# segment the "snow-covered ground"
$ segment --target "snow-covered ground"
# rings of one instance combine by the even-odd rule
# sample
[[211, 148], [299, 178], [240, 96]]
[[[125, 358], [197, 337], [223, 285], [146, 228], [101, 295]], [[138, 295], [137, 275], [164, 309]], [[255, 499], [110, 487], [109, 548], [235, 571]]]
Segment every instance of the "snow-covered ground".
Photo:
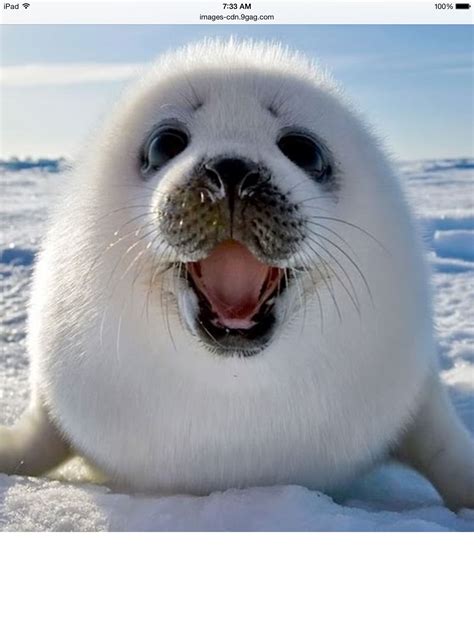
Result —
[[[60, 481], [0, 476], [0, 529], [7, 530], [404, 530], [445, 530], [474, 531], [474, 510], [463, 510], [457, 515], [444, 508], [435, 490], [416, 473], [397, 464], [385, 464], [357, 481], [336, 499], [321, 493], [294, 486], [233, 490], [204, 497], [166, 497], [117, 494], [102, 486], [86, 483], [87, 469], [77, 461], [65, 467]], [[474, 433], [474, 161], [466, 159], [402, 163], [401, 169], [408, 190], [413, 199], [432, 265], [438, 337], [444, 377], [460, 415]], [[40, 166], [0, 164], [1, 188], [0, 241], [0, 373], [1, 423], [12, 424], [27, 402], [27, 359], [25, 351], [26, 306], [33, 262], [44, 228], [44, 222], [58, 188], [60, 176], [56, 164], [46, 162]]]

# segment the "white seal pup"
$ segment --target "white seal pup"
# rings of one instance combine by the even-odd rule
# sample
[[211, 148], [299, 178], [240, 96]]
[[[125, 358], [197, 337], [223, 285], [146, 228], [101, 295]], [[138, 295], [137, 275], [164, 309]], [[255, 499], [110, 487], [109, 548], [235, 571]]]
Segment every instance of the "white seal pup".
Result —
[[427, 475], [450, 507], [474, 506], [474, 449], [471, 437], [456, 416], [438, 376], [427, 275], [411, 212], [391, 167], [374, 138], [328, 78], [303, 57], [266, 44], [205, 42], [162, 58], [125, 94], [77, 165], [64, 199], [55, 211], [36, 267], [29, 321], [29, 348], [31, 364], [31, 404], [17, 425], [0, 433], [0, 471], [37, 474], [54, 467], [72, 450], [87, 457], [119, 485], [138, 490], [202, 493], [234, 487], [291, 483], [327, 490], [385, 456], [393, 453]]

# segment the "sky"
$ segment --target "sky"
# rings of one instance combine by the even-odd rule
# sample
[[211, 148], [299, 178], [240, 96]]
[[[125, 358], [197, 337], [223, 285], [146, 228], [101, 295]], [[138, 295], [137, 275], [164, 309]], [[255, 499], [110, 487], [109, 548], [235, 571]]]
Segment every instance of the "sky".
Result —
[[473, 119], [474, 95], [473, 28], [469, 26], [434, 26], [278, 25], [250, 26], [98, 25], [20, 26], [4, 25], [0, 28], [0, 157], [75, 156], [82, 144], [96, 128], [136, 70], [166, 50], [210, 36], [250, 38], [280, 41], [320, 61], [344, 87], [348, 95], [398, 159], [470, 157], [474, 155]]

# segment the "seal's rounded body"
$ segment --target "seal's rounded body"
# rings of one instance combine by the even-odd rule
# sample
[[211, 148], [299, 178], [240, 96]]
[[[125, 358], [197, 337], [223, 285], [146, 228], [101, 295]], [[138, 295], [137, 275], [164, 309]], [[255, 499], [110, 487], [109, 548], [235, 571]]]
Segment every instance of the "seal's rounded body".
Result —
[[[207, 43], [162, 59], [124, 96], [75, 169], [62, 203], [56, 209], [37, 265], [32, 296], [29, 337], [33, 396], [29, 416], [41, 408], [60, 443], [61, 439], [102, 468], [116, 482], [138, 490], [202, 493], [231, 487], [291, 483], [329, 489], [393, 450], [427, 473], [452, 505], [473, 503], [474, 462], [472, 444], [454, 414], [438, 380], [427, 276], [411, 213], [392, 168], [377, 143], [331, 82], [302, 58], [268, 46]], [[430, 460], [447, 426], [453, 435], [450, 463], [431, 470]], [[459, 486], [443, 481], [452, 459], [461, 473]], [[430, 441], [418, 440], [429, 424], [418, 419], [437, 419]]]

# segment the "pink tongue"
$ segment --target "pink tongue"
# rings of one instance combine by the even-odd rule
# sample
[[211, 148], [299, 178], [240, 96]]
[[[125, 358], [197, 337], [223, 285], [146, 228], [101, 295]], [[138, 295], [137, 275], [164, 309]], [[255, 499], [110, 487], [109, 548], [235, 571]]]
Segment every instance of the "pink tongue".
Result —
[[[194, 280], [200, 290], [208, 299], [221, 324], [231, 328], [249, 328], [254, 324], [250, 319], [257, 311], [263, 301], [268, 295], [267, 291], [261, 296], [263, 287], [269, 276], [274, 277], [273, 270], [254, 257], [248, 249], [237, 241], [229, 240], [216, 247], [208, 257], [197, 264], [192, 264], [190, 270]], [[275, 286], [274, 280], [270, 285]]]

